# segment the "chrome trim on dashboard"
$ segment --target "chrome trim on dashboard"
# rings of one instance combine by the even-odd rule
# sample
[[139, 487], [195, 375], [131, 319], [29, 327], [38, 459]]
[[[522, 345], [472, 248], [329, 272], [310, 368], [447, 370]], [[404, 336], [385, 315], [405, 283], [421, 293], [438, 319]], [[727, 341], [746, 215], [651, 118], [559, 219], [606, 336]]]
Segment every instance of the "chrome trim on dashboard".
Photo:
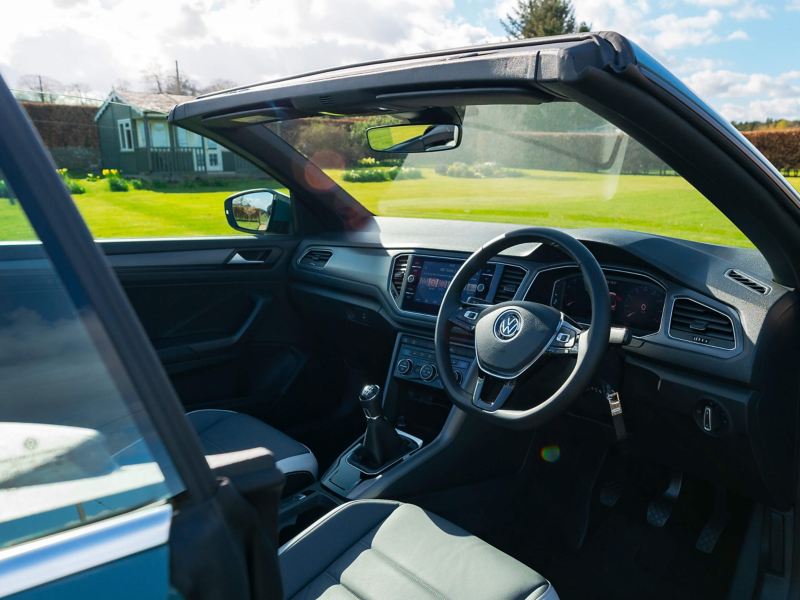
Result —
[[168, 542], [172, 515], [172, 505], [163, 503], [84, 525], [0, 550], [0, 597], [18, 593], [71, 575], [75, 575], [122, 558], [163, 545]]
[[[395, 298], [392, 286], [392, 277], [396, 260], [402, 256], [417, 256], [438, 259], [451, 259], [456, 261], [460, 261], [462, 265], [470, 257], [461, 258], [445, 255], [430, 254], [425, 252], [409, 251], [402, 251], [392, 256], [388, 275], [386, 288], [395, 307], [401, 314], [419, 317], [429, 318], [435, 321], [438, 316], [429, 314], [406, 310], [401, 308], [398, 299], [402, 297], [405, 291], [406, 277], [404, 274], [403, 282], [399, 296]], [[513, 299], [520, 299], [520, 294], [524, 287], [526, 279], [529, 278], [531, 272], [529, 268], [513, 262], [492, 259], [485, 264], [492, 264], [497, 265], [510, 266], [522, 269], [525, 273], [518, 289]], [[527, 288], [525, 288], [525, 294], [527, 294]], [[492, 304], [488, 304], [484, 306], [492, 306]]]
[[[660, 287], [665, 292], [665, 301], [659, 325], [659, 329], [646, 335], [631, 335], [632, 339], [644, 340], [652, 336], [656, 336], [664, 330], [664, 318], [666, 313], [667, 301], [670, 300], [669, 291], [666, 285], [648, 273], [613, 267], [600, 267], [604, 273], [609, 272], [620, 273], [624, 275], [631, 275], [640, 277], [651, 281]], [[574, 263], [565, 263], [559, 265], [541, 268], [537, 270], [532, 278], [523, 298], [527, 297], [533, 287], [537, 277], [542, 273], [562, 269], [576, 269], [580, 274], [580, 267]], [[551, 290], [551, 295], [550, 306], [552, 306], [552, 296], [555, 290]], [[591, 324], [575, 321], [582, 325], [588, 326]]]
[[[736, 320], [730, 315], [722, 311], [685, 294], [676, 294], [670, 298], [668, 324], [666, 330], [667, 337], [673, 340], [705, 348], [712, 348], [727, 352], [736, 352], [739, 348], [739, 340], [737, 334], [737, 322], [740, 322], [738, 318]], [[734, 344], [733, 348], [727, 348], [711, 344], [705, 344], [675, 337], [670, 334], [675, 302], [680, 299], [690, 300], [695, 303], [719, 314], [726, 318], [731, 322], [731, 326], [734, 338]]]

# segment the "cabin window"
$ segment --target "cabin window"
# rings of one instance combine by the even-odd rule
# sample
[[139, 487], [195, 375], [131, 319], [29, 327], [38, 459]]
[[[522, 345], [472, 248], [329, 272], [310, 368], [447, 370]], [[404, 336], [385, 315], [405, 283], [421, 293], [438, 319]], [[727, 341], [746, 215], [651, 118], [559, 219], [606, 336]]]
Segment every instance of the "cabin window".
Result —
[[134, 147], [133, 138], [133, 133], [130, 119], [121, 119], [117, 121], [120, 144], [120, 151], [133, 151]]
[[150, 127], [151, 145], [155, 148], [166, 148], [170, 147], [169, 132], [165, 121], [157, 121], [155, 122], [150, 122]]
[[136, 120], [137, 143], [139, 148], [147, 148], [147, 141], [146, 137], [144, 124], [143, 120]]

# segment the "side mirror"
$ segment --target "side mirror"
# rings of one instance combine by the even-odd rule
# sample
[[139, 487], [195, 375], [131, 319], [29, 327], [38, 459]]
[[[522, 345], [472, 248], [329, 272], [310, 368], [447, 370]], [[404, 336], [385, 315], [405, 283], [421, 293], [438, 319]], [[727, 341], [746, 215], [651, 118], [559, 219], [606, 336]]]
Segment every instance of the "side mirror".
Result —
[[433, 152], [453, 149], [459, 146], [461, 139], [461, 126], [453, 124], [405, 124], [401, 125], [391, 125], [374, 127], [367, 130], [366, 134], [369, 145], [372, 150], [379, 152], [402, 153], [414, 153]]
[[290, 199], [274, 190], [264, 189], [254, 189], [236, 193], [226, 199], [224, 204], [226, 218], [229, 226], [236, 230], [258, 235], [269, 233], [287, 233], [291, 222]]

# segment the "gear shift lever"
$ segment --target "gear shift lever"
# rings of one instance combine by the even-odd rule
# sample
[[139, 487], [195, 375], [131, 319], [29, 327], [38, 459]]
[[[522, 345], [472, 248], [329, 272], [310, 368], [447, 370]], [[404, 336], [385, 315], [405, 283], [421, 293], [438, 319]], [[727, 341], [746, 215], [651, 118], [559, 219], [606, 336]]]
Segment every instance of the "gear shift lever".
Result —
[[359, 401], [367, 421], [379, 418], [383, 416], [381, 402], [380, 386], [373, 384], [368, 384], [363, 387], [359, 395]]
[[382, 406], [382, 397], [380, 386], [374, 384], [370, 384], [363, 387], [359, 396], [359, 401], [367, 421], [367, 427], [362, 444], [355, 448], [350, 458], [351, 463], [365, 473], [374, 473], [404, 455], [414, 444], [399, 434], [383, 413]]

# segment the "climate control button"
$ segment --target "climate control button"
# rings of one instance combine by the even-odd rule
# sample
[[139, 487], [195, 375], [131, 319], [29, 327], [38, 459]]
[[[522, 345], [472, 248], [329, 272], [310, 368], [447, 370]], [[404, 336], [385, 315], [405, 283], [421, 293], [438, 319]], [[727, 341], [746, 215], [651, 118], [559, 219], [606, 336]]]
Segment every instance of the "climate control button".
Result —
[[420, 377], [425, 381], [429, 381], [433, 380], [436, 376], [437, 372], [436, 367], [431, 364], [426, 364], [421, 366], [420, 371]]
[[413, 362], [408, 359], [401, 359], [397, 365], [397, 372], [402, 375], [405, 375], [410, 373], [413, 367]]

